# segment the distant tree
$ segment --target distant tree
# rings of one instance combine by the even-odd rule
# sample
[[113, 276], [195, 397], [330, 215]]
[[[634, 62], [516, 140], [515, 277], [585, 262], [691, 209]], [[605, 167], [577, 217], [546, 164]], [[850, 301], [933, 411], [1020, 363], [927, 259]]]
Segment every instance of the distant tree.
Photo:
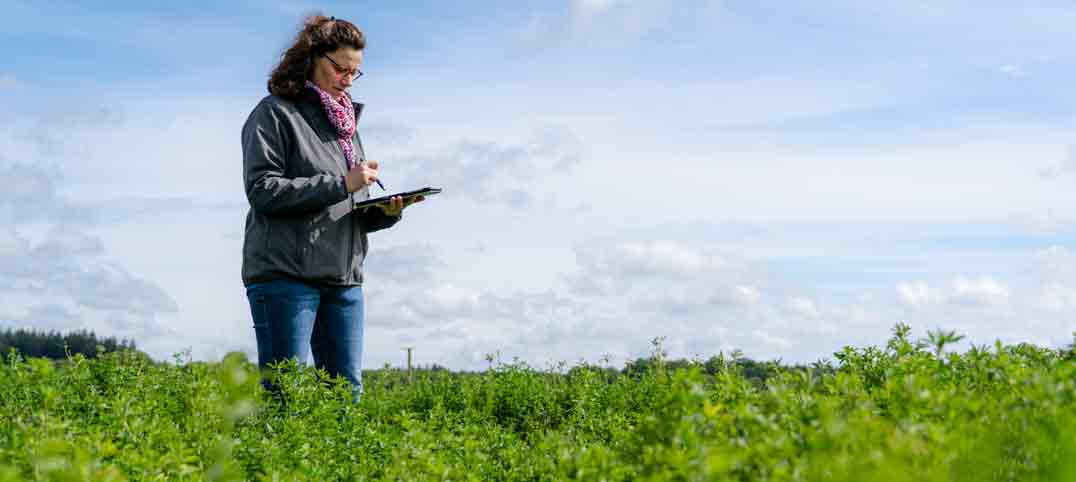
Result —
[[425, 370], [433, 372], [448, 372], [449, 370], [445, 367], [436, 363], [435, 363], [424, 366], [420, 366], [417, 370]]
[[[697, 366], [704, 374], [713, 375], [727, 369], [735, 370], [743, 377], [758, 386], [762, 386], [771, 378], [783, 372], [812, 370], [816, 372], [824, 371], [833, 372], [832, 367], [828, 367], [822, 363], [817, 363], [810, 366], [802, 365], [786, 365], [779, 361], [757, 361], [746, 357], [738, 349], [721, 356], [712, 356], [705, 360], [688, 360], [682, 359], [660, 360], [665, 370], [674, 371]], [[628, 361], [620, 373], [626, 376], [637, 378], [650, 371], [657, 369], [658, 360], [652, 356]]]
[[26, 357], [40, 357], [54, 359], [63, 359], [70, 355], [80, 353], [88, 358], [94, 358], [98, 353], [98, 346], [102, 347], [104, 352], [111, 352], [125, 350], [136, 350], [135, 342], [130, 339], [117, 339], [113, 337], [98, 338], [92, 331], [80, 330], [64, 333], [55, 330], [43, 331], [21, 329], [0, 331], [0, 353], [5, 354], [13, 348]]

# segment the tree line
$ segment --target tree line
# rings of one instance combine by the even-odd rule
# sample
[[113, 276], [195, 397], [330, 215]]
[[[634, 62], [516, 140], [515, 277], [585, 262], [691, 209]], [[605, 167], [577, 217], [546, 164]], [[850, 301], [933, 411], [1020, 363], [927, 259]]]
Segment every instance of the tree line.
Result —
[[[7, 329], [0, 332], [0, 355], [5, 355], [13, 348], [23, 357], [38, 357], [61, 360], [79, 353], [88, 358], [94, 358], [100, 353], [128, 350], [138, 351], [134, 339], [118, 339], [114, 337], [98, 337], [93, 331], [83, 330], [67, 332], [20, 329]], [[762, 384], [772, 376], [786, 370], [804, 370], [808, 368], [802, 365], [788, 366], [776, 361], [763, 362], [747, 358], [737, 351], [727, 358], [714, 356], [704, 360], [664, 359], [664, 352], [658, 356], [642, 357], [629, 361], [621, 368], [594, 366], [576, 367], [571, 370], [597, 370], [605, 372], [610, 381], [619, 376], [638, 377], [655, 369], [674, 371], [694, 367], [709, 375], [713, 375], [724, 367], [733, 365], [743, 377], [757, 384]], [[457, 371], [435, 363], [415, 367], [415, 372], [434, 372], [468, 374], [467, 370]], [[386, 366], [381, 370], [365, 370], [366, 372], [395, 371]], [[832, 369], [832, 367], [815, 366], [816, 369]]]
[[80, 330], [63, 333], [55, 330], [45, 331], [22, 329], [7, 329], [0, 332], [0, 354], [6, 355], [13, 348], [24, 357], [40, 357], [52, 359], [64, 359], [68, 356], [80, 353], [89, 359], [97, 356], [99, 346], [104, 353], [125, 350], [136, 350], [136, 345], [133, 339], [118, 339], [114, 337], [98, 337], [94, 332], [87, 330]]

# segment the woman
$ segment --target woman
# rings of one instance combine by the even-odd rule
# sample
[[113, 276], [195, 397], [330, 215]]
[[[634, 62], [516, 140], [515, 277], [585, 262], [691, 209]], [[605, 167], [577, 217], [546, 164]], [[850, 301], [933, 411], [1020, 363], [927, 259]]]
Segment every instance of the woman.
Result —
[[[356, 128], [364, 104], [352, 102], [348, 90], [360, 75], [365, 38], [356, 26], [344, 20], [317, 15], [308, 18], [291, 47], [286, 50], [267, 83], [270, 94], [257, 104], [241, 129], [245, 189], [250, 205], [246, 220], [241, 274], [252, 313], [260, 366], [294, 357], [301, 364], [312, 350], [316, 366], [350, 381], [356, 402], [362, 394], [361, 367], [363, 323], [362, 265], [368, 250], [367, 234], [397, 224], [406, 205], [399, 196], [377, 207], [355, 210], [353, 203], [370, 198], [369, 185], [378, 180], [379, 162], [366, 159]], [[262, 384], [272, 392], [276, 389], [264, 379]]]

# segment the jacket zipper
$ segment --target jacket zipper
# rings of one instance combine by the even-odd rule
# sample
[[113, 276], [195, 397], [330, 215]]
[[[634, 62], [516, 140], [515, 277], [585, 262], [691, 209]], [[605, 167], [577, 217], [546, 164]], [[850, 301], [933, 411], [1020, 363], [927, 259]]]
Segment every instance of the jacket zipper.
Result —
[[[354, 211], [354, 200], [353, 193], [349, 193], [350, 204], [352, 208], [348, 216], [350, 218], [349, 225], [349, 237], [348, 270], [345, 278], [350, 282], [354, 272], [353, 266], [355, 255], [355, 231], [357, 227], [355, 218], [357, 214]], [[362, 109], [361, 105], [356, 105], [355, 114], [356, 131], [355, 132], [355, 152], [355, 162], [360, 163], [365, 162], [365, 155], [361, 141], [358, 137], [357, 123]]]
[[[347, 269], [344, 278], [345, 282], [350, 282], [353, 275], [354, 269], [355, 246], [354, 233], [356, 226], [354, 207], [355, 202], [354, 197], [354, 193], [348, 193], [348, 199], [351, 209], [347, 216], [349, 219], [348, 233], [349, 239], [349, 248], [347, 262]], [[346, 155], [343, 151], [338, 142], [333, 141], [334, 145], [340, 153], [341, 157], [344, 161], [344, 175], [348, 175], [348, 169], [346, 159]], [[364, 155], [359, 153], [363, 153], [360, 140], [358, 143], [359, 151], [356, 161], [358, 163], [364, 162]], [[355, 121], [357, 125], [359, 114], [362, 108], [356, 108], [355, 117]], [[329, 126], [331, 131], [335, 132], [330, 123]]]
[[347, 272], [345, 275], [345, 281], [350, 282], [354, 272], [353, 270], [353, 266], [355, 254], [354, 237], [355, 226], [354, 199], [351, 193], [349, 193], [349, 202], [351, 205], [351, 210], [348, 215], [349, 221], [349, 225], [348, 229], [349, 233], [349, 248], [348, 255]]

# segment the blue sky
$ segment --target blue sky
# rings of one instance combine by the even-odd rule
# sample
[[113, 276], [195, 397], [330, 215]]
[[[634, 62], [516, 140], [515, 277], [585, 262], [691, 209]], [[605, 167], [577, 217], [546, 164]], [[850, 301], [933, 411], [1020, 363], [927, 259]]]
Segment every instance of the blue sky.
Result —
[[247, 208], [240, 176], [239, 128], [265, 90], [265, 77], [306, 13], [316, 10], [354, 21], [368, 36], [363, 78], [351, 93], [368, 106], [359, 129], [389, 188], [441, 185], [445, 195], [408, 210], [401, 225], [373, 237], [368, 267], [366, 364], [400, 363], [402, 346], [416, 346], [418, 362], [480, 369], [488, 352], [542, 364], [610, 356], [615, 364], [647, 352], [651, 338], [663, 335], [673, 356], [709, 355], [737, 348], [756, 358], [810, 361], [828, 357], [845, 344], [882, 344], [895, 322], [907, 322], [921, 334], [938, 326], [966, 333], [969, 343], [1028, 341], [1059, 346], [1071, 341], [1076, 294], [1073, 136], [1076, 8], [1065, 2], [804, 2], [571, 0], [563, 2], [237, 2], [233, 3], [0, 2], [0, 168], [11, 187], [0, 198], [0, 323], [10, 326], [89, 329], [135, 339], [156, 358], [188, 349], [198, 358], [214, 359], [233, 349], [254, 353], [254, 338], [239, 276], [242, 224]]

